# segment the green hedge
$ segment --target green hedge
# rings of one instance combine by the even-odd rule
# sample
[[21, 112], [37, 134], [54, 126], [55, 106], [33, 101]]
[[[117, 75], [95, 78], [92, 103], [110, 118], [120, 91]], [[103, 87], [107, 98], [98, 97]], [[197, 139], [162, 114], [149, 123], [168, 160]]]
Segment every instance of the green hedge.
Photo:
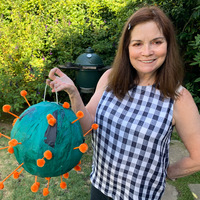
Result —
[[16, 110], [23, 106], [19, 93], [22, 89], [26, 89], [29, 93], [28, 98], [32, 104], [42, 100], [45, 83], [49, 70], [55, 66], [69, 62], [73, 62], [86, 48], [90, 46], [102, 57], [105, 65], [110, 65], [113, 59], [123, 20], [117, 18], [120, 11], [126, 4], [122, 1], [97, 0], [89, 1], [81, 0], [77, 2], [76, 0], [54, 0], [50, 1], [44, 0], [32, 0], [24, 1], [20, 0], [6, 1], [1, 0], [0, 14], [1, 18], [0, 35], [0, 77], [1, 93], [0, 104], [8, 103], [13, 105]]
[[[199, 92], [196, 86], [200, 80], [199, 69], [200, 62], [199, 47], [199, 38], [198, 31], [200, 27], [200, 16], [199, 1], [188, 0], [148, 1], [134, 0], [136, 1], [126, 0], [78, 0], [25, 0], [12, 0], [6, 1], [0, 0], [0, 83], [1, 87], [0, 96], [0, 106], [6, 103], [11, 104], [14, 109], [18, 110], [24, 106], [22, 96], [21, 98], [19, 92], [25, 88], [28, 92], [27, 99], [33, 104], [41, 101], [43, 97], [45, 83], [49, 70], [55, 66], [61, 65], [67, 62], [74, 62], [77, 57], [88, 47], [92, 47], [95, 51], [103, 60], [105, 65], [111, 65], [114, 57], [119, 39], [124, 23], [131, 14], [142, 4], [156, 4], [162, 7], [171, 18], [177, 28], [179, 42], [181, 46], [181, 52], [186, 64], [186, 69], [189, 74], [186, 78], [186, 85], [194, 95], [196, 102], [200, 101], [198, 98]], [[69, 74], [73, 80], [73, 71], [69, 72]]]

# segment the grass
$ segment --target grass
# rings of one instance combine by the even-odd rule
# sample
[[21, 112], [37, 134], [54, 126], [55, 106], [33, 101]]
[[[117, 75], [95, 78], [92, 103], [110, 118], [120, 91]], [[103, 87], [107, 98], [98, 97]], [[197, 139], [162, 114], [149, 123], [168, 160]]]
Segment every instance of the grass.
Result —
[[[5, 181], [5, 185], [4, 189], [0, 191], [0, 199], [5, 200], [22, 200], [33, 199], [38, 200], [42, 199], [46, 200], [50, 200], [54, 199], [59, 200], [90, 200], [90, 183], [89, 176], [91, 171], [92, 155], [92, 149], [90, 140], [90, 136], [86, 136], [86, 142], [89, 147], [88, 151], [83, 155], [81, 164], [82, 170], [81, 172], [77, 172], [72, 169], [69, 173], [69, 179], [64, 180], [67, 184], [67, 189], [63, 190], [59, 187], [60, 181], [60, 177], [53, 177], [50, 182], [49, 193], [48, 197], [43, 197], [42, 190], [46, 187], [47, 181], [43, 178], [37, 178], [41, 185], [39, 191], [36, 193], [32, 193], [30, 189], [34, 181], [34, 176], [25, 171], [21, 174], [19, 179], [14, 179], [11, 177]], [[175, 181], [168, 181], [169, 184], [175, 186], [179, 194], [178, 196], [178, 200], [190, 200], [194, 199], [193, 195], [188, 186], [190, 184], [200, 184], [200, 172], [191, 175], [183, 178], [180, 178]], [[18, 165], [14, 155], [9, 154], [6, 150], [0, 150], [0, 180], [2, 180], [15, 169]], [[0, 132], [4, 134], [9, 135], [11, 130], [7, 127], [1, 126], [2, 123], [0, 123]], [[2, 137], [0, 139], [0, 148], [6, 146], [8, 141], [6, 138]], [[173, 133], [172, 139], [181, 141], [177, 133]], [[6, 119], [4, 124], [11, 123], [9, 119]]]

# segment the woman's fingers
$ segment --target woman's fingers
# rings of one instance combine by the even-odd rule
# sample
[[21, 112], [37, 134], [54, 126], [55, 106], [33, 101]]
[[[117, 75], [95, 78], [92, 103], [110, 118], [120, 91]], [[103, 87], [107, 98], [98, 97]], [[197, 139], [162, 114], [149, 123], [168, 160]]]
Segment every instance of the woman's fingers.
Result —
[[46, 84], [50, 86], [50, 82], [52, 82], [48, 79], [46, 79]]
[[52, 88], [52, 92], [57, 92], [63, 90], [67, 92], [69, 94], [73, 93], [75, 90], [75, 86], [72, 80], [64, 73], [59, 69], [55, 67], [56, 68], [54, 68], [50, 71], [49, 76], [50, 79], [48, 79], [46, 80], [46, 84], [50, 86]]
[[60, 77], [67, 76], [58, 68], [57, 67], [53, 68], [52, 70], [50, 70], [49, 74], [49, 78], [53, 80], [54, 80], [58, 77], [54, 74], [56, 74]]

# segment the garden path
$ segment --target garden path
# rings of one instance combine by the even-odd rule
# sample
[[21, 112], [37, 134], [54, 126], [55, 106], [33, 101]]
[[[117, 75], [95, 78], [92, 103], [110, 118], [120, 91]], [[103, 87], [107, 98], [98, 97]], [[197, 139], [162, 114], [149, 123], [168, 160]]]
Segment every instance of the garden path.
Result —
[[[176, 140], [172, 140], [171, 142], [169, 155], [170, 161], [170, 163], [173, 163], [178, 160], [182, 158], [183, 157], [188, 155], [188, 153], [184, 145], [180, 141]], [[166, 189], [163, 196], [161, 200], [177, 200], [178, 198], [178, 192], [175, 187], [167, 183], [166, 185]], [[200, 200], [200, 184], [189, 184], [188, 186], [193, 194], [195, 200]]]

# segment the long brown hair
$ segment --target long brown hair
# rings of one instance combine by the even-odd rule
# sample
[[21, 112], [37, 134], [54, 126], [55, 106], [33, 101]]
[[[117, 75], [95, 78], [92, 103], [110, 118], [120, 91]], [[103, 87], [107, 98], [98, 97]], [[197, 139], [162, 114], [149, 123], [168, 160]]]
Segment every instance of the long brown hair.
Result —
[[129, 46], [131, 34], [131, 30], [137, 25], [146, 22], [150, 21], [154, 21], [162, 31], [166, 39], [167, 43], [167, 53], [165, 61], [162, 65], [157, 71], [155, 82], [156, 88], [160, 90], [164, 97], [170, 97], [174, 99], [178, 96], [177, 89], [182, 84], [183, 78], [183, 68], [176, 39], [175, 32], [172, 22], [160, 8], [153, 6], [151, 7], [144, 7], [135, 12], [129, 19], [125, 25], [119, 42], [117, 53], [114, 60], [112, 67], [112, 71], [109, 77], [109, 84], [107, 89], [108, 91], [112, 90], [116, 96], [120, 99], [124, 97], [128, 90], [139, 83], [139, 78], [136, 71], [130, 63], [128, 46]]

